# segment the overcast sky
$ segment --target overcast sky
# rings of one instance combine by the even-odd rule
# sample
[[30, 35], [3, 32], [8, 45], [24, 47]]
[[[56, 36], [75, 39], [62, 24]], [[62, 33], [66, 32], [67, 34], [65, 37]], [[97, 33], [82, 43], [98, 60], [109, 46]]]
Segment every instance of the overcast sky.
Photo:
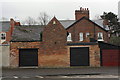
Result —
[[90, 12], [90, 19], [95, 19], [105, 11], [106, 12], [112, 12], [116, 14], [117, 16], [118, 14], [118, 3], [120, 0], [1, 0], [0, 3], [0, 12], [2, 17], [5, 17], [9, 19], [10, 18], [14, 18], [16, 17], [21, 21], [25, 19], [29, 16], [30, 16], [36, 19], [40, 12], [45, 12], [52, 17], [54, 16], [58, 17], [56, 18], [60, 20], [63, 19], [68, 19], [73, 20], [75, 16], [74, 15], [75, 10], [77, 10], [81, 7], [85, 8], [89, 8]]

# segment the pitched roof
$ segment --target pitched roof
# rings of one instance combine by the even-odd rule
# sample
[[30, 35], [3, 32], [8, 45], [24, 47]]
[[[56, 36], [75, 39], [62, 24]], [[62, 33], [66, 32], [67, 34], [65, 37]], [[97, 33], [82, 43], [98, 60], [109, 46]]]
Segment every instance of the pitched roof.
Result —
[[89, 19], [85, 17], [82, 17], [82, 18], [78, 20], [68, 27], [65, 29], [68, 29], [80, 21], [84, 19], [85, 19], [89, 21], [103, 30], [107, 32], [107, 30], [106, 30], [96, 23]]
[[103, 25], [103, 21], [105, 21], [103, 19], [100, 19], [96, 20], [91, 20], [106, 30], [108, 30], [110, 29], [106, 26], [108, 25]]
[[67, 28], [75, 22], [77, 20], [59, 20], [59, 22], [65, 27], [63, 28]]
[[102, 19], [97, 19], [99, 20], [91, 20], [94, 22], [103, 28], [104, 28], [103, 21]]
[[11, 39], [12, 42], [17, 41], [40, 41], [40, 34], [43, 30], [44, 26], [39, 25], [35, 25], [33, 26], [15, 26], [15, 27], [12, 37], [12, 41]]
[[[69, 27], [71, 25], [77, 21], [75, 20], [59, 20], [59, 22], [63, 25], [65, 29]], [[103, 25], [103, 20], [101, 19], [97, 19], [99, 20], [90, 20], [92, 21], [101, 27], [106, 29], [107, 31], [108, 29], [109, 28]]]
[[0, 21], [0, 32], [5, 32], [9, 31], [10, 25], [10, 21]]

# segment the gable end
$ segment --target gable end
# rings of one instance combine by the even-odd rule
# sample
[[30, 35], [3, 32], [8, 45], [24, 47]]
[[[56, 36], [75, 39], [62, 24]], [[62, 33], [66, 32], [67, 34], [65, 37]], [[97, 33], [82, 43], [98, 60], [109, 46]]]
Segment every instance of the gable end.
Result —
[[97, 26], [106, 32], [109, 32], [94, 22], [89, 19], [85, 17], [82, 17], [82, 18], [78, 20], [71, 25], [67, 28], [66, 27], [66, 31], [68, 29], [82, 20], [85, 19]]

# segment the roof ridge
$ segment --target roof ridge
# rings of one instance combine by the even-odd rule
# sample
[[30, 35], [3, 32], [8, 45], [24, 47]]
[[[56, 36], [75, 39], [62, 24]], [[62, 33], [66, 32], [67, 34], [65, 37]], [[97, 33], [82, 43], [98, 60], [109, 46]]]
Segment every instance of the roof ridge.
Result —
[[61, 21], [76, 21], [74, 20], [58, 20]]
[[83, 17], [81, 18], [72, 24], [67, 28], [65, 29], [68, 29], [78, 22], [82, 20], [83, 19], [85, 19], [91, 22], [95, 25], [96, 25], [103, 30], [107, 32], [109, 32], [96, 23], [88, 18], [84, 17]]

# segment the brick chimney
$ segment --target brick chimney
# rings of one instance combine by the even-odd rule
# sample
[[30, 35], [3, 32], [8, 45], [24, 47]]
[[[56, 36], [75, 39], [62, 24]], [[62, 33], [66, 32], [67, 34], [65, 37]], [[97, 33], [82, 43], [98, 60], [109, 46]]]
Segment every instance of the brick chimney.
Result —
[[20, 26], [21, 25], [20, 22], [15, 22], [15, 26]]
[[10, 31], [11, 35], [12, 35], [14, 28], [14, 26], [20, 26], [21, 25], [20, 22], [13, 21], [15, 20], [12, 18], [10, 20]]
[[109, 25], [109, 21], [106, 19], [103, 20], [103, 25]]
[[10, 20], [10, 34], [12, 35], [14, 29], [15, 23], [14, 19], [12, 17]]
[[88, 8], [84, 8], [80, 7], [80, 10], [75, 10], [75, 20], [79, 20], [80, 18], [85, 17], [89, 18], [89, 9]]

